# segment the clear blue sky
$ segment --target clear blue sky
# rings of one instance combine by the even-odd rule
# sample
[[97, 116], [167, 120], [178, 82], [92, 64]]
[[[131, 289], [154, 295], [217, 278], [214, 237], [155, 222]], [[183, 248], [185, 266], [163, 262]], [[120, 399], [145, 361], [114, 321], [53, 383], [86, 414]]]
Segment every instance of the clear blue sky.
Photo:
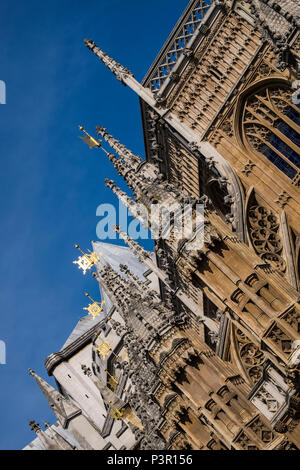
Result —
[[123, 87], [83, 44], [83, 37], [92, 39], [115, 58], [134, 72], [137, 79], [141, 80], [185, 7], [187, 0], [126, 0], [57, 1], [43, 2], [39, 0], [15, 1], [2, 0], [0, 8], [0, 33], [1, 37], [0, 78], [7, 84], [7, 105], [0, 105], [1, 205], [1, 311], [0, 340], [5, 340], [7, 347], [7, 365], [0, 365], [0, 449], [19, 449], [35, 437], [28, 425], [29, 419], [55, 421], [46, 401], [27, 371], [30, 366], [45, 378], [44, 360], [49, 354], [58, 351], [83, 313], [82, 307], [87, 303], [83, 294], [87, 290], [97, 299], [99, 295], [97, 286], [88, 274], [85, 278], [71, 262], [78, 256], [73, 243], [79, 243], [82, 248], [90, 248], [90, 241], [96, 238], [96, 207], [103, 202], [115, 202], [114, 198], [102, 182], [106, 176], [119, 182], [111, 165], [99, 151], [90, 149], [77, 138], [79, 123], [92, 131], [96, 125], [104, 126], [137, 154], [144, 155], [138, 98], [127, 88]]

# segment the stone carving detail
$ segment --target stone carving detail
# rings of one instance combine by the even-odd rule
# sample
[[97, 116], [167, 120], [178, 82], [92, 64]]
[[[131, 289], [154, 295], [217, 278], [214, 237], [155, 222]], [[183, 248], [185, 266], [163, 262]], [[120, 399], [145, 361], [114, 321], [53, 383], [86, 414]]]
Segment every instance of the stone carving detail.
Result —
[[300, 313], [294, 308], [290, 310], [282, 317], [297, 333], [300, 333]]
[[240, 446], [242, 450], [258, 450], [258, 448], [256, 444], [252, 441], [250, 439], [245, 433], [243, 430], [239, 435], [237, 439], [236, 438], [236, 443]]
[[249, 429], [250, 427], [251, 431], [255, 433], [260, 440], [265, 443], [265, 444], [273, 441], [275, 437], [275, 435], [271, 430], [270, 428], [265, 425], [259, 417], [258, 417], [250, 424]]
[[286, 438], [280, 444], [275, 450], [298, 450], [298, 448], [291, 442]]
[[228, 137], [232, 137], [233, 135], [233, 127], [232, 120], [230, 119], [226, 119], [222, 125], [221, 128], [227, 135]]
[[252, 171], [255, 166], [255, 164], [250, 160], [249, 160], [242, 171], [242, 173], [246, 175], [247, 176], [249, 176], [250, 173], [252, 173]]
[[[172, 91], [168, 98], [168, 105], [181, 121], [185, 122], [196, 131], [201, 138], [215, 123], [214, 118], [218, 115], [226, 99], [233, 91], [236, 85], [236, 77], [243, 75], [258, 47], [260, 42], [258, 35], [255, 31], [250, 41], [245, 33], [246, 21], [232, 11], [229, 19], [221, 19], [220, 23], [215, 25], [214, 34], [207, 43], [209, 33], [195, 52], [196, 61], [193, 61], [193, 67], [187, 67], [186, 74], [182, 73], [182, 78], [176, 89]], [[233, 17], [236, 23], [232, 23]]]
[[292, 31], [299, 26], [299, 11], [298, 2], [294, 1], [286, 0], [278, 2], [265, 0], [261, 1], [257, 0], [246, 0], [246, 2], [250, 4], [250, 10], [255, 20], [255, 24], [261, 32], [263, 38], [268, 41], [277, 57], [276, 66], [283, 72], [286, 68], [286, 67], [295, 65], [295, 59], [290, 49], [289, 42], [289, 37]]
[[124, 83], [124, 79], [130, 76], [134, 77], [133, 76], [132, 72], [127, 68], [122, 66], [121, 64], [116, 61], [98, 47], [96, 45], [92, 40], [89, 40], [85, 39], [84, 41], [87, 47], [97, 55], [100, 59], [111, 71], [116, 77], [117, 79], [123, 83]]
[[191, 448], [189, 444], [182, 433], [178, 432], [170, 439], [170, 442], [168, 448], [172, 450], [182, 450]]
[[298, 56], [300, 56], [300, 37], [299, 35], [292, 45], [292, 48], [295, 53], [297, 53]]
[[287, 336], [287, 334], [282, 331], [276, 324], [272, 329], [268, 336], [268, 340], [269, 339], [282, 351], [284, 355], [289, 356], [292, 350], [292, 343], [291, 338]]
[[297, 187], [300, 187], [300, 173], [298, 173], [295, 177], [292, 182], [293, 185]]
[[285, 191], [283, 191], [275, 202], [282, 208], [284, 208], [288, 203], [291, 198], [291, 196]]
[[286, 263], [282, 256], [283, 246], [279, 233], [280, 226], [276, 216], [272, 212], [272, 211], [254, 201], [250, 206], [248, 212], [248, 221], [249, 233], [252, 244], [257, 254], [265, 261], [273, 265], [277, 269], [283, 273], [286, 269]]
[[287, 407], [288, 401], [288, 384], [286, 383], [285, 376], [282, 374], [269, 363], [265, 365], [264, 376], [264, 380], [260, 382], [257, 388], [255, 389], [250, 401], [254, 404], [267, 419], [273, 423], [278, 423], [278, 419], [282, 416], [282, 410]]
[[263, 352], [259, 348], [249, 341], [249, 340], [241, 330], [236, 330], [236, 338], [238, 346], [238, 350], [241, 361], [249, 377], [253, 384], [255, 384], [259, 381], [262, 376], [264, 363], [267, 362]]
[[211, 450], [227, 450], [227, 448], [214, 433], [211, 433], [211, 436], [212, 438], [207, 445], [207, 448]]
[[261, 402], [267, 406], [268, 412], [273, 413], [271, 414], [276, 414], [280, 406], [277, 400], [274, 399], [273, 395], [270, 394], [265, 388], [261, 388], [257, 394], [256, 393], [256, 398], [260, 400]]
[[264, 63], [262, 63], [258, 68], [253, 78], [253, 80], [264, 78], [271, 75], [275, 70], [268, 64]]

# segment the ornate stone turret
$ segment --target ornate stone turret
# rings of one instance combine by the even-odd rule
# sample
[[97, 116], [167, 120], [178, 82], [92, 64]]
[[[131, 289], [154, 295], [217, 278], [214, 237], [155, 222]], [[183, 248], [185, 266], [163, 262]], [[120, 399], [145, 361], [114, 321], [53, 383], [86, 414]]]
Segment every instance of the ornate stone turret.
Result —
[[[31, 426], [31, 430], [33, 430], [42, 443], [46, 451], [47, 450], [62, 450], [62, 449], [54, 439], [52, 435], [52, 437], [46, 434], [35, 421], [30, 421], [29, 424], [30, 428]], [[71, 450], [72, 448], [68, 449]]]
[[73, 446], [57, 432], [47, 422], [44, 422], [44, 425], [46, 429], [48, 429], [51, 434], [52, 437], [57, 444], [57, 445], [60, 450], [76, 450], [76, 447]]
[[131, 385], [131, 391], [126, 394], [128, 404], [122, 411], [122, 419], [129, 421], [134, 427], [132, 428], [141, 449], [148, 449], [152, 450], [165, 448], [165, 443], [158, 430], [162, 415], [162, 411], [159, 406], [151, 397], [158, 384], [157, 368], [149, 355], [149, 351], [143, 342], [134, 330], [110, 318], [109, 322], [116, 334], [122, 336], [123, 343], [128, 355], [128, 359], [119, 363], [124, 375], [130, 377]]
[[[134, 194], [137, 203], [141, 203], [148, 207], [154, 204], [160, 203], [169, 206], [181, 205], [188, 200], [190, 202], [196, 203], [196, 199], [192, 198], [184, 197], [183, 188], [179, 187], [175, 187], [166, 182], [164, 176], [160, 173], [158, 168], [155, 164], [142, 161], [140, 157], [136, 156], [117, 140], [107, 133], [105, 128], [97, 127], [97, 131], [116, 152], [118, 156], [110, 153], [105, 150], [99, 141], [90, 136], [84, 128], [80, 125], [80, 129], [85, 133], [84, 141], [91, 147], [97, 147], [102, 149], [106, 154], [116, 169], [119, 175], [123, 177]], [[108, 181], [108, 185], [114, 183]]]
[[176, 253], [179, 249], [184, 252], [201, 250], [204, 245], [212, 245], [219, 236], [217, 232], [203, 214], [203, 206], [197, 202], [194, 198], [186, 197], [177, 189], [172, 188], [170, 184], [162, 181], [156, 181], [148, 188], [141, 193], [139, 198], [136, 197], [137, 202], [130, 198], [126, 193], [116, 186], [113, 180], [105, 179], [105, 183], [132, 214], [136, 219], [140, 221], [143, 227], [151, 230], [153, 240], [154, 239], [162, 238], [168, 240], [168, 243]]
[[100, 450], [106, 445], [106, 441], [102, 437], [99, 431], [91, 421], [83, 414], [81, 409], [77, 407], [72, 399], [65, 397], [35, 373], [33, 370], [29, 369], [30, 374], [34, 377], [38, 385], [48, 402], [50, 407], [58, 419], [62, 427], [69, 430], [79, 444], [82, 449], [87, 450]]
[[101, 136], [110, 146], [120, 157], [120, 158], [128, 164], [132, 166], [138, 167], [138, 165], [142, 163], [142, 160], [140, 156], [137, 156], [133, 154], [133, 152], [128, 149], [116, 139], [111, 135], [107, 132], [106, 128], [98, 126], [96, 127], [97, 133], [97, 134]]
[[[136, 281], [127, 279], [119, 274], [113, 269], [110, 266], [106, 265], [103, 270], [99, 271], [100, 277], [98, 277], [98, 281], [109, 296], [112, 301], [124, 320], [125, 324], [129, 329], [133, 329], [142, 342], [149, 347], [156, 342], [159, 337], [166, 333], [179, 318], [175, 317], [174, 312], [170, 311], [154, 293], [142, 285], [138, 285]], [[98, 276], [94, 272], [94, 277]]]
[[107, 133], [106, 129], [102, 127], [97, 127], [97, 133], [103, 137], [104, 139], [118, 155], [118, 156], [108, 153], [101, 145], [100, 148], [105, 152], [120, 176], [124, 178], [128, 186], [133, 192], [138, 203], [145, 198], [145, 196], [149, 195], [149, 187], [158, 181], [164, 178], [160, 175], [159, 170], [154, 164], [142, 161], [141, 157], [135, 155], [117, 140]]
[[112, 190], [112, 191], [124, 205], [132, 214], [134, 217], [142, 223], [143, 227], [148, 228], [149, 223], [147, 219], [149, 218], [145, 217], [145, 213], [138, 204], [123, 191], [118, 187], [115, 184], [113, 180], [110, 180], [106, 178], [105, 181], [106, 186]]
[[38, 385], [48, 402], [52, 410], [58, 419], [63, 428], [67, 428], [70, 421], [76, 416], [81, 415], [81, 410], [70, 400], [66, 398], [44, 380], [36, 374], [33, 370], [29, 369], [29, 373], [34, 377]]

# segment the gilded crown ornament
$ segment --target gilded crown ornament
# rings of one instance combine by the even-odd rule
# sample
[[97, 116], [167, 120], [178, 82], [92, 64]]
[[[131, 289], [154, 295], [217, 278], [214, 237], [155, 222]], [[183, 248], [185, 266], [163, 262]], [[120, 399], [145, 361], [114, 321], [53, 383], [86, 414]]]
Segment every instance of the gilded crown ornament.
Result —
[[110, 412], [110, 416], [115, 420], [119, 420], [122, 419], [123, 415], [123, 410], [119, 410], [117, 407], [116, 409], [112, 409]]
[[96, 349], [102, 357], [103, 360], [108, 356], [111, 350], [111, 345], [109, 344], [105, 341], [103, 341]]
[[78, 268], [82, 270], [84, 275], [85, 275], [88, 270], [89, 270], [100, 261], [100, 257], [102, 256], [102, 253], [91, 252], [87, 253], [81, 250], [78, 244], [76, 244], [75, 247], [77, 249], [84, 255], [80, 256], [77, 261], [73, 261], [73, 264], [77, 264]]
[[107, 369], [104, 369], [104, 370], [107, 374], [109, 378], [108, 379], [108, 383], [115, 392], [119, 384], [119, 381], [112, 375], [110, 373]]
[[99, 302], [94, 301], [87, 292], [85, 295], [94, 303], [88, 305], [88, 307], [84, 307], [83, 309], [88, 311], [89, 315], [91, 315], [95, 321], [96, 316], [99, 316], [100, 314], [103, 310], [103, 306], [105, 303], [105, 301]]

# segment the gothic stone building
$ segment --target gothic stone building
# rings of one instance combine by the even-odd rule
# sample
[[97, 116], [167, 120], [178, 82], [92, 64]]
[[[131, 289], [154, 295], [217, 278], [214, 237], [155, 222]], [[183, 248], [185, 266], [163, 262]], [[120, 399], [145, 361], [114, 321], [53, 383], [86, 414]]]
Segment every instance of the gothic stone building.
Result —
[[203, 218], [204, 242], [197, 245], [196, 231], [189, 237], [178, 240], [171, 229], [168, 237], [162, 236], [155, 242], [155, 253], [149, 253], [116, 227], [128, 248], [94, 241], [92, 254], [83, 256], [78, 262], [84, 270], [91, 267], [105, 303], [102, 315], [93, 320], [100, 308], [100, 303], [90, 304], [90, 314], [80, 321], [61, 350], [49, 356], [45, 363], [48, 374], [56, 377], [57, 391], [30, 370], [59, 421], [45, 430], [30, 422], [38, 437], [25, 449], [193, 449], [264, 450], [300, 448], [300, 394], [299, 385], [300, 349], [300, 260], [299, 189], [300, 119], [300, 8], [297, 0], [191, 0], [141, 84], [136, 81], [132, 73], [105, 53], [92, 40], [85, 40], [93, 61], [100, 59], [122, 83], [133, 90], [140, 99], [146, 155], [144, 162], [102, 128], [97, 126], [97, 139], [85, 134], [84, 141], [103, 150], [135, 195], [132, 200], [109, 179], [106, 183], [137, 219], [152, 230], [156, 229], [155, 220], [148, 223], [141, 215], [139, 205], [188, 203], [193, 217], [199, 200], [205, 207]]

